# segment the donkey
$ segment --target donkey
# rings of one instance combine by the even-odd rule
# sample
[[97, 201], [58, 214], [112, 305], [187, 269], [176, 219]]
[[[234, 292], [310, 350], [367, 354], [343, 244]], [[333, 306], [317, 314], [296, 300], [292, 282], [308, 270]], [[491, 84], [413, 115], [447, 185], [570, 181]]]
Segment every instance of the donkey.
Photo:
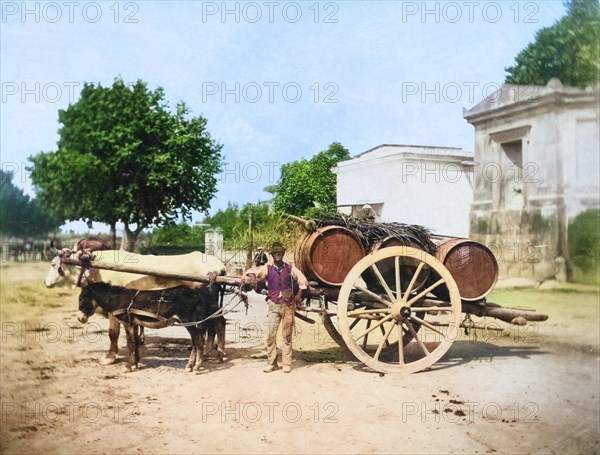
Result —
[[[167, 280], [152, 276], [91, 268], [84, 273], [81, 283], [81, 287], [94, 282], [106, 282], [116, 285], [121, 285], [133, 289], [154, 290], [185, 285], [190, 287], [203, 286], [196, 283], [186, 282], [178, 280]], [[203, 275], [208, 275], [210, 271], [220, 275], [225, 275], [225, 265], [216, 257], [195, 252], [187, 255], [151, 257], [153, 262], [160, 261], [161, 269], [166, 265], [170, 268], [182, 272]], [[83, 247], [94, 251], [101, 251], [98, 255], [106, 262], [110, 262], [127, 264], [138, 263], [148, 260], [149, 256], [139, 255], [116, 250], [106, 250], [113, 244], [108, 240], [92, 236], [79, 240], [75, 247], [75, 251], [82, 251]], [[45, 286], [49, 288], [66, 285], [75, 288], [80, 271], [79, 267], [63, 263], [63, 258], [67, 258], [72, 254], [71, 250], [65, 249], [52, 260], [51, 266], [45, 278]], [[110, 346], [105, 358], [100, 361], [104, 365], [115, 363], [118, 353], [118, 341], [120, 330], [120, 323], [109, 313], [109, 332]], [[214, 334], [209, 333], [209, 339], [214, 340]], [[143, 341], [143, 326], [140, 326], [141, 334]], [[224, 349], [224, 341], [218, 345]]]
[[[84, 324], [98, 307], [114, 315], [123, 325], [127, 335], [128, 358], [127, 371], [138, 368], [140, 339], [137, 334], [136, 326], [143, 325], [153, 328], [166, 327], [176, 322], [187, 322], [202, 321], [212, 314], [218, 307], [218, 292], [210, 293], [207, 288], [192, 288], [184, 286], [152, 291], [141, 291], [103, 283], [92, 283], [82, 289], [79, 299], [79, 321]], [[210, 319], [203, 323], [186, 326], [192, 340], [192, 350], [185, 370], [198, 372], [202, 366], [204, 358], [204, 339], [209, 325], [213, 325], [212, 330], [224, 338], [225, 330], [225, 321], [222, 317]]]

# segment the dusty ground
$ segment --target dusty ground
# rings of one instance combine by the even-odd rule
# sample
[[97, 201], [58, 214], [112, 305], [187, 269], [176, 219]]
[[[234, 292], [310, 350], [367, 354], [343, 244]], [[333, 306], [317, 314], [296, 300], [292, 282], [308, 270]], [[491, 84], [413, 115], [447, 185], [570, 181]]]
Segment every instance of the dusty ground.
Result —
[[[506, 332], [464, 337], [454, 343], [447, 355], [429, 371], [402, 377], [374, 373], [346, 358], [321, 327], [299, 323], [293, 373], [264, 373], [263, 324], [266, 309], [260, 297], [253, 297], [248, 315], [240, 308], [229, 315], [227, 351], [230, 360], [222, 364], [208, 362], [202, 375], [182, 371], [189, 352], [187, 332], [181, 328], [148, 331], [142, 355], [143, 369], [123, 374], [123, 361], [107, 367], [98, 364], [108, 346], [107, 321], [95, 315], [85, 327], [76, 322], [77, 291], [45, 289], [42, 283], [47, 264], [12, 264], [1, 268], [1, 454], [78, 453], [162, 454], [167, 453], [599, 453], [599, 306], [597, 290], [574, 292], [525, 293], [526, 306], [542, 308], [552, 319], [529, 329], [505, 326]], [[522, 295], [503, 292], [500, 297], [514, 298]]]

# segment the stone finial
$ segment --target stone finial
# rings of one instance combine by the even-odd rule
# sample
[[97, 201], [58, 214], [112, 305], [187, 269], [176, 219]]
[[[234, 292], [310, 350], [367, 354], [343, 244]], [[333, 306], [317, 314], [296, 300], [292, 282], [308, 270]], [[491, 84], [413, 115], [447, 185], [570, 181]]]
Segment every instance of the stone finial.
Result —
[[562, 90], [563, 86], [562, 82], [557, 78], [551, 78], [548, 82], [546, 86], [547, 87], [549, 91], [553, 92]]

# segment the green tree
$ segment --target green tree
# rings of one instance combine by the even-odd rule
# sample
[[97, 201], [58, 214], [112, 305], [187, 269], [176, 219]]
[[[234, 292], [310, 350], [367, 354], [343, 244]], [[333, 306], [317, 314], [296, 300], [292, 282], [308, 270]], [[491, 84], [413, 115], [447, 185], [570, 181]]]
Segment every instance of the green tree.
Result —
[[10, 173], [0, 170], [0, 234], [4, 236], [22, 237], [36, 237], [43, 236], [56, 229], [62, 224], [61, 220], [55, 218], [44, 212], [37, 199], [31, 199], [13, 184], [14, 175]]
[[273, 215], [269, 213], [269, 205], [265, 202], [260, 202], [256, 203], [247, 203], [241, 208], [234, 204], [229, 203], [225, 210], [219, 210], [215, 215], [204, 218], [203, 223], [210, 225], [212, 227], [220, 227], [223, 231], [224, 243], [226, 249], [244, 249], [257, 246], [260, 243], [268, 243], [267, 239], [273, 236], [271, 231], [275, 219]]
[[572, 273], [572, 280], [588, 284], [599, 284], [600, 280], [600, 209], [588, 209], [569, 221], [568, 232], [568, 237], [569, 251], [573, 268]]
[[583, 87], [597, 83], [600, 79], [600, 7], [597, 0], [573, 0], [567, 3], [567, 15], [562, 18], [550, 27], [540, 29], [536, 34], [535, 41], [531, 43], [516, 56], [514, 65], [504, 69], [508, 73], [505, 83], [524, 85], [544, 85], [552, 78], [559, 78], [564, 85]]
[[309, 160], [302, 159], [282, 166], [280, 179], [277, 187], [271, 190], [275, 192], [273, 203], [275, 210], [290, 214], [301, 216], [314, 216], [318, 214], [335, 213], [337, 205], [336, 196], [336, 175], [330, 170], [341, 161], [348, 160], [350, 156], [348, 150], [339, 143], [333, 142], [326, 151], [319, 152]]
[[230, 202], [225, 210], [218, 210], [214, 215], [204, 217], [203, 223], [207, 224], [214, 228], [218, 227], [222, 229], [223, 236], [225, 241], [232, 238], [236, 224], [238, 223], [239, 213], [239, 209], [237, 205]]
[[204, 247], [204, 236], [206, 228], [202, 226], [191, 226], [187, 223], [180, 223], [178, 224], [154, 228], [152, 232], [152, 244], [160, 246], [191, 246]]
[[216, 190], [216, 174], [220, 171], [222, 146], [213, 140], [206, 130], [207, 119], [200, 117], [191, 117], [189, 110], [183, 102], [178, 103], [174, 113], [169, 112], [162, 87], [152, 91], [140, 79], [132, 86], [127, 85], [120, 79], [116, 79], [111, 87], [85, 83], [79, 100], [64, 110], [59, 110], [59, 138], [57, 151], [41, 153], [29, 158], [32, 163], [31, 176], [41, 202], [54, 213], [66, 220], [85, 220], [90, 224], [95, 221], [109, 224], [113, 230], [117, 222], [124, 223], [126, 249], [132, 250], [140, 233], [147, 227], [174, 224], [181, 219], [190, 219], [193, 210], [206, 211]]

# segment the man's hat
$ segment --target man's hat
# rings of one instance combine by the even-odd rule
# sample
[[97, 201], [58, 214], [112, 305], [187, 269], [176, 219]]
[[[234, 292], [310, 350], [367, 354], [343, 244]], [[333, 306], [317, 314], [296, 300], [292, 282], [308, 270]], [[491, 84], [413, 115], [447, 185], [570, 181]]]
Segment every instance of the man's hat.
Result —
[[270, 250], [270, 254], [277, 253], [285, 253], [286, 250], [282, 243], [278, 242], [275, 242], [271, 245]]

